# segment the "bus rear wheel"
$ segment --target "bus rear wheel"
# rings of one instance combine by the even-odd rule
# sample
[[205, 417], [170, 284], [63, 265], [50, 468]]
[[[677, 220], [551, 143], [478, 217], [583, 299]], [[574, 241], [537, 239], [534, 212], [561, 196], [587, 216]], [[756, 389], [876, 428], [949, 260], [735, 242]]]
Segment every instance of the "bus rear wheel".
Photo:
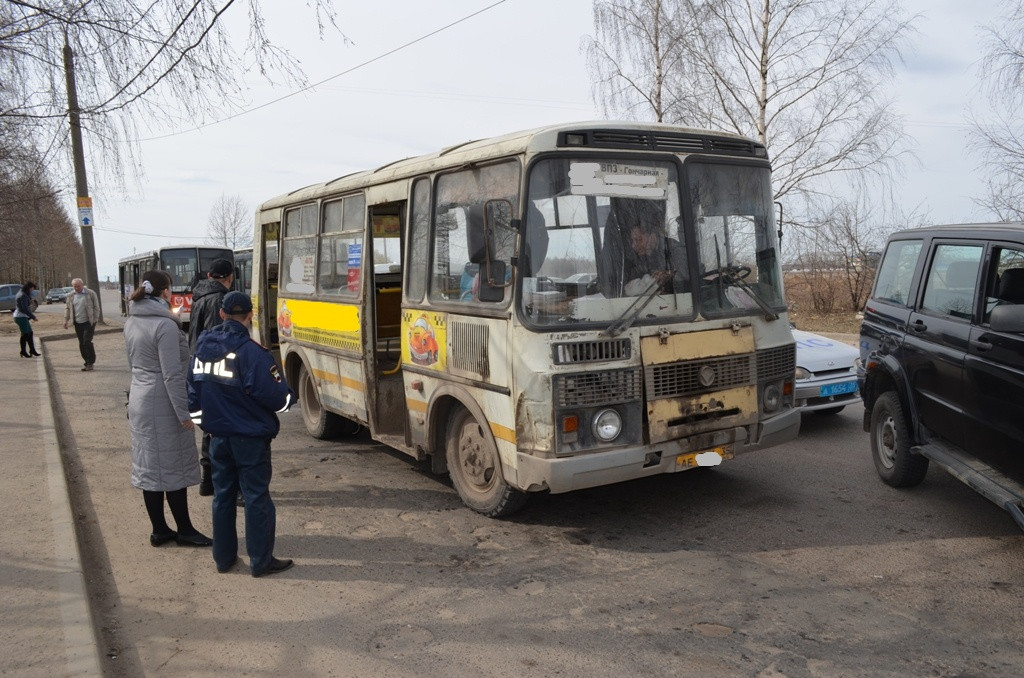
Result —
[[519, 510], [526, 503], [527, 495], [509, 485], [503, 478], [500, 458], [494, 442], [486, 435], [482, 426], [467, 409], [460, 407], [452, 416], [449, 425], [446, 452], [447, 465], [454, 486], [464, 503], [474, 510], [488, 517], [501, 517], [510, 515]]
[[299, 396], [299, 404], [304, 424], [308, 433], [316, 439], [329, 439], [345, 435], [349, 436], [357, 434], [362, 428], [359, 424], [324, 409], [320, 401], [315, 382], [307, 366], [302, 364], [299, 371], [297, 392]]

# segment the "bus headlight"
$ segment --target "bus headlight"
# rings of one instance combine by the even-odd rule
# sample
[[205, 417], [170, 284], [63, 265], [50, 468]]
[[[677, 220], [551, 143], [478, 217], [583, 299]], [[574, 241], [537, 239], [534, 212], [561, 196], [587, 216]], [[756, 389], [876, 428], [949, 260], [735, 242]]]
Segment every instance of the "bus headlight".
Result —
[[610, 442], [617, 438], [622, 429], [622, 419], [618, 412], [614, 409], [606, 409], [598, 411], [594, 416], [592, 427], [592, 432], [597, 439], [603, 442]]
[[764, 389], [762, 399], [763, 412], [773, 412], [777, 410], [781, 403], [781, 392], [778, 384], [769, 384]]

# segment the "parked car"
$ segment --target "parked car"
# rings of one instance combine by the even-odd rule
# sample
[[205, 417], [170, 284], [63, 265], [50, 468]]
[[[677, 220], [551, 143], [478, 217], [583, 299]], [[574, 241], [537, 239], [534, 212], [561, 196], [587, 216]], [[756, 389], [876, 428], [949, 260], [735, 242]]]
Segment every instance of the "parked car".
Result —
[[813, 412], [820, 415], [834, 415], [842, 411], [845, 406], [861, 402], [858, 385], [856, 367], [859, 352], [853, 346], [812, 333], [793, 329], [793, 334], [796, 341], [796, 364], [795, 405], [804, 412]]
[[1024, 530], [1024, 310], [1024, 223], [946, 226], [902, 231], [891, 236], [881, 260], [873, 289], [866, 305], [861, 331], [862, 393], [865, 405], [864, 429], [870, 433], [873, 462], [881, 479], [895, 488], [920, 484], [933, 461], [1008, 512]]
[[45, 298], [46, 304], [55, 303], [61, 303], [65, 302], [67, 296], [74, 291], [74, 287], [58, 287], [56, 288], [51, 288], [47, 293]]
[[[16, 306], [16, 297], [22, 286], [22, 284], [12, 283], [0, 284], [0, 311], [13, 311]], [[40, 293], [38, 289], [33, 290], [33, 296], [31, 306], [34, 311], [38, 306]]]

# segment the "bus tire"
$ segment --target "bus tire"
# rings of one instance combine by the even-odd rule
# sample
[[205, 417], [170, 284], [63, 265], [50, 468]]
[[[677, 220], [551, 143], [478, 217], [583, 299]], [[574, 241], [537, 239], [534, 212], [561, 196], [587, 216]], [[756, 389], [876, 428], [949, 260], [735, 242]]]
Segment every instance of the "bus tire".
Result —
[[299, 370], [297, 389], [303, 422], [308, 433], [316, 439], [330, 439], [345, 435], [354, 435], [361, 430], [361, 426], [357, 423], [326, 410], [322, 407], [316, 385], [307, 366], [303, 363]]
[[925, 477], [929, 464], [928, 458], [911, 453], [911, 434], [897, 394], [891, 390], [880, 395], [872, 408], [870, 424], [870, 437], [873, 461], [879, 476], [888, 485], [898, 488], [917, 486]]
[[500, 457], [492, 439], [486, 435], [482, 427], [468, 410], [459, 406], [452, 414], [449, 425], [446, 446], [446, 461], [453, 484], [460, 497], [467, 506], [488, 517], [501, 517], [511, 515], [523, 507], [527, 500], [527, 494], [510, 486], [503, 478]]

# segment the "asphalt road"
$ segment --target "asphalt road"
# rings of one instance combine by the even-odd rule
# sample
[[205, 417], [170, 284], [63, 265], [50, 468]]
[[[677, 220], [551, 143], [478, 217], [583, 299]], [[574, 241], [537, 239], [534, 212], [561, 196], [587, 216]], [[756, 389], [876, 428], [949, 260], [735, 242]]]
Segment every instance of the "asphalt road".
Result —
[[[120, 333], [99, 335], [97, 372], [81, 373], [74, 341], [48, 343], [77, 454], [72, 463], [72, 494], [86, 543], [86, 566], [109, 675], [556, 676], [1019, 676], [1024, 662], [1024, 539], [1009, 516], [942, 471], [933, 469], [919, 488], [897, 491], [878, 481], [857, 406], [832, 417], [806, 415], [800, 437], [793, 444], [740, 457], [721, 466], [561, 495], [538, 496], [511, 520], [489, 520], [464, 508], [448, 482], [367, 438], [319, 442], [305, 435], [298, 412], [287, 414], [274, 448], [275, 477], [271, 487], [278, 509], [277, 556], [295, 558], [296, 568], [271, 578], [251, 579], [243, 568], [218, 576], [208, 551], [175, 547], [151, 549], [140, 495], [130, 487], [123, 391], [128, 379]], [[193, 518], [200, 529], [209, 528], [209, 499], [190, 492]]]

